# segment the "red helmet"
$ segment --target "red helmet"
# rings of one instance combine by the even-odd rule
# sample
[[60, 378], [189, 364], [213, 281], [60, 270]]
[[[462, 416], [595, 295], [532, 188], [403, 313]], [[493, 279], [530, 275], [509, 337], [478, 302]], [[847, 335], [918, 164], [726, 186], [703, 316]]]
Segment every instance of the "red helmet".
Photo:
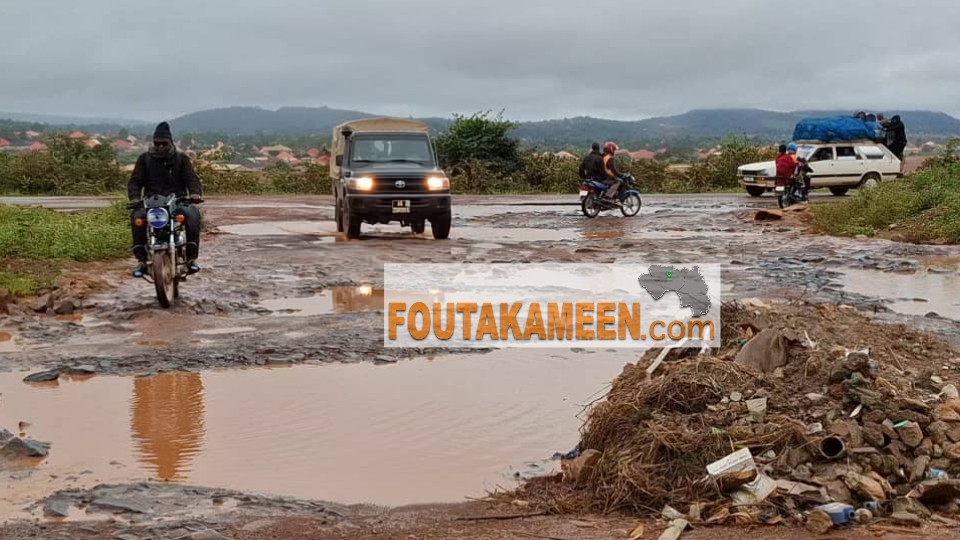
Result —
[[614, 143], [612, 142], [606, 142], [604, 145], [604, 151], [610, 153], [614, 153], [618, 150], [618, 146]]

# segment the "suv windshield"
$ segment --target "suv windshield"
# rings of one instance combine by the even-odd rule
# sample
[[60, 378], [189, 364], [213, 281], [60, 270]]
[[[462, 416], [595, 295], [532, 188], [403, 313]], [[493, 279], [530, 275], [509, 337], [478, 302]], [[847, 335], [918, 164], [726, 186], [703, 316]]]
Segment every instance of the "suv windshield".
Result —
[[812, 145], [804, 145], [799, 147], [796, 154], [798, 158], [808, 159], [816, 147]]
[[372, 163], [388, 163], [392, 162], [429, 164], [433, 164], [432, 153], [427, 139], [420, 137], [405, 137], [391, 136], [389, 137], [356, 137], [352, 144], [351, 157], [351, 163], [361, 164]]

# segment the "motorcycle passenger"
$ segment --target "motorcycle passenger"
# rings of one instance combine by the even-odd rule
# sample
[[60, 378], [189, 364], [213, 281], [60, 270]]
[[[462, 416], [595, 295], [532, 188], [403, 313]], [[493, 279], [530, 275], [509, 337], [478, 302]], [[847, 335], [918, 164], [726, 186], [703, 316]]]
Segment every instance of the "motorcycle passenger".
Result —
[[791, 142], [791, 143], [787, 145], [787, 152], [794, 163], [794, 174], [800, 171], [803, 182], [802, 200], [807, 201], [809, 197], [809, 193], [811, 188], [811, 179], [807, 173], [813, 172], [804, 159], [800, 159], [796, 156], [797, 150], [797, 145]]
[[597, 141], [592, 144], [591, 152], [584, 157], [580, 165], [579, 174], [581, 180], [600, 180], [604, 178], [605, 174], [603, 168], [603, 159], [600, 148], [600, 145]]
[[[174, 193], [179, 197], [189, 196], [191, 203], [202, 202], [202, 186], [189, 157], [175, 147], [171, 130], [168, 122], [161, 122], [155, 129], [151, 148], [139, 156], [136, 163], [128, 184], [128, 197], [133, 207], [143, 199], [156, 195], [165, 197]], [[174, 214], [184, 214], [187, 241], [186, 250], [188, 273], [193, 274], [201, 270], [196, 261], [199, 255], [201, 216], [198, 208], [188, 204], [178, 204]], [[147, 267], [147, 243], [146, 210], [140, 207], [135, 208], [131, 216], [133, 243], [133, 253], [139, 263], [132, 273], [134, 277], [143, 277]]]
[[608, 142], [604, 144], [603, 157], [603, 171], [604, 173], [603, 182], [609, 186], [603, 197], [612, 199], [616, 197], [624, 178], [617, 168], [615, 157], [618, 148], [616, 144], [612, 142]]
[[778, 148], [778, 155], [775, 161], [776, 174], [776, 178], [789, 181], [795, 174], [797, 166], [795, 155], [788, 153], [788, 145], [781, 144]]

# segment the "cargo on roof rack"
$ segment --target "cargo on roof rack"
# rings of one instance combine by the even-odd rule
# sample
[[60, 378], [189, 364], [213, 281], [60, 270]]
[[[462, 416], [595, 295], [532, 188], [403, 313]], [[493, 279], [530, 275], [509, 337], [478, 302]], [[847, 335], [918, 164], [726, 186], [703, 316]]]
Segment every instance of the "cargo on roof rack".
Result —
[[875, 121], [865, 121], [855, 117], [836, 116], [823, 118], [806, 118], [797, 123], [792, 137], [792, 141], [814, 141], [819, 143], [867, 141], [874, 142], [880, 142], [883, 137], [883, 131], [881, 125]]

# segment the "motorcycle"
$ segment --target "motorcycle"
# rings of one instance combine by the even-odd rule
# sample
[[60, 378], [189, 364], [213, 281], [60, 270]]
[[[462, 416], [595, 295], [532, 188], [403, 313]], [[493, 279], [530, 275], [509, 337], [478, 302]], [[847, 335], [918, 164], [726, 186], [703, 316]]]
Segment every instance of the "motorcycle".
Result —
[[201, 203], [202, 199], [191, 200], [187, 197], [179, 197], [173, 194], [167, 196], [155, 195], [129, 205], [130, 209], [142, 208], [146, 209], [146, 225], [149, 226], [147, 252], [147, 270], [144, 274], [143, 279], [154, 284], [158, 301], [163, 308], [170, 308], [179, 296], [179, 284], [186, 279], [188, 272], [186, 254], [186, 243], [185, 216], [176, 210], [178, 205], [184, 203]]
[[774, 190], [776, 194], [779, 208], [783, 209], [799, 202], [805, 202], [809, 199], [805, 189], [805, 181], [811, 169], [801, 157], [796, 173], [788, 179], [784, 178], [777, 178], [775, 181], [775, 186]]
[[616, 200], [612, 200], [603, 197], [609, 186], [598, 180], [588, 179], [581, 185], [579, 194], [580, 196], [582, 213], [589, 218], [596, 218], [601, 211], [614, 209], [619, 207], [624, 216], [629, 217], [637, 215], [641, 209], [642, 203], [639, 192], [635, 187], [635, 180], [633, 176], [628, 175], [623, 178], [623, 184]]

